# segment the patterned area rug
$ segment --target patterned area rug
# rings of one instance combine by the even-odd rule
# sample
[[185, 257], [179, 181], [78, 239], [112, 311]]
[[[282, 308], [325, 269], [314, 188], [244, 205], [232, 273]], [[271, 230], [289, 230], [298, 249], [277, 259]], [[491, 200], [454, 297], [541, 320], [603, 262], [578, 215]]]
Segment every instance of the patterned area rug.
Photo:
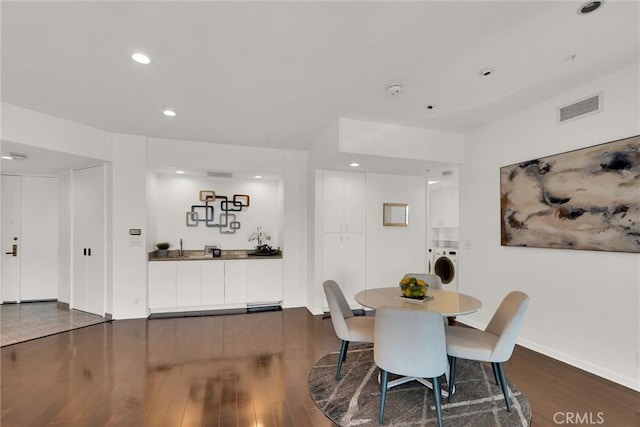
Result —
[[[325, 415], [340, 426], [378, 426], [378, 417], [380, 397], [378, 378], [378, 369], [373, 361], [373, 349], [371, 345], [351, 347], [347, 359], [343, 365], [341, 380], [335, 380], [338, 353], [332, 353], [321, 358], [312, 369], [309, 376], [309, 386], [312, 399]], [[531, 411], [527, 399], [509, 382], [512, 399], [511, 413], [507, 412], [501, 388], [495, 384], [491, 365], [459, 359], [456, 368], [456, 391], [449, 404], [443, 397], [443, 424], [448, 427], [509, 426], [529, 426], [531, 421]], [[437, 426], [433, 392], [415, 380], [388, 390], [384, 426]], [[389, 374], [390, 381], [398, 377]], [[443, 376], [442, 381], [446, 388], [446, 381]]]

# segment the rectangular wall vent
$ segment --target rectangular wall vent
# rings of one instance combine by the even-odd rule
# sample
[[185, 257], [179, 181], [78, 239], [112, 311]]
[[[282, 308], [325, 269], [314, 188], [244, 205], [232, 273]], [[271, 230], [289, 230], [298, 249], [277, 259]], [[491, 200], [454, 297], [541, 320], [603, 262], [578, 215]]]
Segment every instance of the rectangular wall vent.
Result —
[[220, 172], [208, 171], [207, 174], [208, 177], [230, 178], [234, 177], [233, 176], [233, 174], [229, 172]]
[[561, 123], [594, 114], [602, 111], [602, 94], [597, 94], [565, 106], [558, 108], [559, 116], [559, 122]]

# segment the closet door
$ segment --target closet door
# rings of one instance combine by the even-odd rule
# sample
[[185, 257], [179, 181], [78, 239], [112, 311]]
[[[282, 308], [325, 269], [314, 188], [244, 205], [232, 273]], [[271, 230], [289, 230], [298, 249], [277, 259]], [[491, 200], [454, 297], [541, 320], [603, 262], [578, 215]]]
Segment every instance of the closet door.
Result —
[[103, 165], [95, 167], [73, 171], [73, 262], [72, 307], [77, 309], [104, 316], [105, 310], [105, 178]]

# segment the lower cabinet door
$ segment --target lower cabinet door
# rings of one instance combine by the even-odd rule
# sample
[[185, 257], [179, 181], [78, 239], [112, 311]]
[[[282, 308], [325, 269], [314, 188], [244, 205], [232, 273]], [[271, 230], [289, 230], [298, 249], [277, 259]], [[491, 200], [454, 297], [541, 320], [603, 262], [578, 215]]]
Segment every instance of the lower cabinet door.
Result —
[[280, 302], [283, 298], [283, 272], [281, 259], [275, 259], [271, 260], [250, 260], [247, 279], [247, 300], [249, 304], [269, 303]]
[[149, 300], [148, 304], [150, 309], [165, 308], [176, 308], [176, 262], [170, 261], [163, 261], [161, 262], [152, 262], [148, 263], [148, 284]]
[[201, 263], [195, 261], [177, 262], [176, 281], [176, 289], [177, 307], [184, 307], [199, 306], [201, 303], [200, 293], [201, 283]]
[[234, 260], [232, 261], [224, 261], [225, 275], [225, 285], [224, 300], [225, 304], [246, 304], [247, 300], [247, 270], [249, 261], [239, 260]]
[[202, 263], [201, 270], [201, 286], [200, 290], [201, 304], [204, 305], [221, 305], [225, 303], [225, 292], [224, 261], [206, 261]]

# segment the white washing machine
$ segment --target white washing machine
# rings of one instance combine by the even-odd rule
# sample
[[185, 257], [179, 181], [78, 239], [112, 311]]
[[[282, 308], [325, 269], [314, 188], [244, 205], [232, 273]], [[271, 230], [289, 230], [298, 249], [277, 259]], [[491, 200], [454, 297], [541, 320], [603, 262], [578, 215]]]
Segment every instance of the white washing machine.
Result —
[[433, 248], [433, 261], [430, 273], [438, 275], [442, 281], [444, 290], [458, 291], [457, 267], [458, 265], [457, 254], [457, 249], [451, 248]]
[[428, 248], [427, 255], [427, 273], [432, 273], [434, 264], [434, 249], [432, 248]]

